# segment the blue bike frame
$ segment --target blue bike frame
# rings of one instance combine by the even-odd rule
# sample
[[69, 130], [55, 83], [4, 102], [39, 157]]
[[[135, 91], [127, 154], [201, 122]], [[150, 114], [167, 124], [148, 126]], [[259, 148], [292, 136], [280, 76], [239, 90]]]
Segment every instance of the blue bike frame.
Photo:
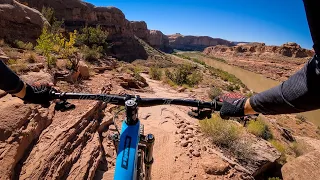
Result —
[[114, 179], [117, 180], [135, 180], [137, 176], [137, 159], [138, 152], [137, 154], [140, 137], [140, 122], [138, 119], [138, 122], [134, 125], [128, 125], [125, 120], [124, 122], [123, 120], [122, 127], [122, 128], [120, 136], [120, 142], [118, 146], [118, 150], [115, 169]]

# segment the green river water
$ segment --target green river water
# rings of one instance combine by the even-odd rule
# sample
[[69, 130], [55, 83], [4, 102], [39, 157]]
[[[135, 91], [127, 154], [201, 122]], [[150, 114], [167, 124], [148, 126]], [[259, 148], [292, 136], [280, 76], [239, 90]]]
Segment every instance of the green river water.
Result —
[[[229, 65], [225, 63], [208, 58], [202, 56], [197, 53], [183, 53], [184, 55], [204, 61], [207, 65], [223, 70], [229, 73], [234, 75], [238, 78], [250, 89], [256, 92], [261, 92], [268, 89], [278, 85], [282, 82], [280, 82], [267, 78], [259, 74], [249, 71], [245, 70], [241, 68], [230, 65]], [[301, 114], [304, 116], [310, 121], [319, 126], [320, 126], [320, 110], [316, 110], [316, 111], [307, 112]]]

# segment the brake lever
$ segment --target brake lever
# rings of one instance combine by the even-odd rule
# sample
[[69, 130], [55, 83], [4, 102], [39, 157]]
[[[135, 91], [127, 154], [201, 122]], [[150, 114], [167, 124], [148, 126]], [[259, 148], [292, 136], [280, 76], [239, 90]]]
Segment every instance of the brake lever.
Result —
[[60, 102], [56, 102], [55, 106], [55, 110], [58, 111], [64, 112], [66, 111], [75, 109], [76, 106], [75, 105], [70, 103], [66, 101], [58, 101]]
[[213, 116], [211, 116], [212, 112], [212, 110], [208, 110], [196, 109], [197, 110], [192, 110], [188, 112], [188, 115], [191, 117], [195, 118], [199, 120], [209, 119]]

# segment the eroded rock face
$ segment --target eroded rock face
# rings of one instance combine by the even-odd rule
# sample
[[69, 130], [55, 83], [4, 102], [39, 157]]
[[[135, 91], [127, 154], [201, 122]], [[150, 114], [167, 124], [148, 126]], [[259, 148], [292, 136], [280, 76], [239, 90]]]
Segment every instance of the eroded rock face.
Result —
[[168, 35], [169, 41], [170, 46], [174, 49], [184, 50], [199, 51], [203, 51], [206, 47], [220, 45], [232, 46], [234, 44], [229, 41], [223, 39], [217, 38], [213, 38], [206, 36], [184, 36], [178, 33], [173, 35]]
[[130, 62], [136, 59], [147, 59], [148, 56], [144, 49], [134, 37], [134, 34], [144, 40], [148, 40], [148, 31], [145, 22], [131, 22], [126, 19], [124, 14], [120, 9], [113, 7], [96, 7], [92, 4], [77, 0], [60, 1], [54, 0], [22, 0], [22, 2], [26, 3], [30, 6], [40, 10], [44, 7], [52, 7], [55, 12], [55, 16], [59, 19], [64, 19], [65, 25], [67, 30], [78, 30], [86, 26], [95, 26], [100, 25], [102, 29], [103, 29], [109, 33], [108, 40], [109, 43], [112, 44], [109, 54], [121, 60], [129, 61]]
[[299, 157], [287, 163], [283, 166], [281, 170], [283, 178], [283, 179], [288, 180], [297, 180], [304, 179], [313, 180], [317, 180], [319, 179], [320, 167], [319, 161], [320, 155], [320, 150], [316, 150], [314, 151]]
[[168, 37], [161, 32], [162, 31], [156, 30], [150, 30], [149, 33], [149, 42], [152, 47], [159, 49], [165, 52], [169, 52], [171, 51], [171, 47], [169, 45], [169, 41]]
[[0, 142], [0, 164], [1, 162], [0, 171], [1, 176], [0, 179], [12, 179], [16, 175], [14, 170], [18, 168], [18, 163], [28, 152], [28, 148], [32, 146], [33, 141], [36, 140], [44, 129], [49, 126], [52, 121], [53, 113], [53, 108], [48, 109], [40, 108], [40, 106], [32, 105], [28, 104], [24, 104], [20, 99], [11, 97], [11, 95], [8, 95], [0, 99]]
[[43, 26], [48, 23], [39, 11], [28, 7], [13, 0], [0, 0], [0, 39], [4, 39], [9, 42], [14, 42], [15, 40], [19, 40], [27, 42], [34, 42], [40, 36]]
[[268, 55], [289, 57], [300, 58], [309, 57], [313, 56], [313, 52], [310, 50], [305, 49], [296, 43], [287, 43], [280, 46], [268, 46], [264, 44], [266, 43], [250, 43], [246, 44], [240, 44], [236, 46], [232, 47], [224, 46], [225, 45], [208, 47], [203, 51], [204, 54], [209, 55], [232, 55], [236, 56], [240, 55], [253, 56]]
[[131, 21], [131, 26], [134, 34], [139, 38], [145, 41], [145, 42], [149, 42], [149, 30], [147, 28], [147, 24], [143, 21]]

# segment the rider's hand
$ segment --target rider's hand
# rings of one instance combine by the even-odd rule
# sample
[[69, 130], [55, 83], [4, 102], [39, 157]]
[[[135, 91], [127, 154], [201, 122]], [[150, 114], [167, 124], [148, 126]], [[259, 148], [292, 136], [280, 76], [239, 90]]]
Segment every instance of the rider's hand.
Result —
[[26, 93], [24, 97], [21, 99], [23, 100], [27, 103], [40, 104], [45, 106], [49, 106], [52, 99], [50, 95], [50, 93], [54, 90], [55, 90], [52, 86], [52, 84], [38, 84], [32, 85], [26, 84]]
[[216, 97], [215, 99], [220, 102], [224, 103], [223, 104], [220, 110], [220, 114], [221, 118], [226, 119], [230, 117], [240, 117], [245, 116], [245, 106], [248, 98], [247, 98], [240, 94], [236, 93], [229, 93]]

